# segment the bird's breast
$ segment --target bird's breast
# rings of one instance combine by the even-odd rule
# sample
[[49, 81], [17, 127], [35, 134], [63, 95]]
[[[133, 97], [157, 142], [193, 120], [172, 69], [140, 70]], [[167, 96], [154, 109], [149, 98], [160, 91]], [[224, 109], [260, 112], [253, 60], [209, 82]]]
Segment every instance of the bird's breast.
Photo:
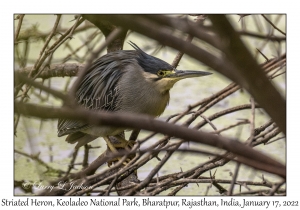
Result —
[[[152, 89], [140, 88], [135, 90], [135, 94], [133, 95], [123, 94], [128, 96], [127, 97], [122, 97], [120, 101], [120, 106], [118, 107], [121, 107], [120, 111], [132, 112], [134, 113], [147, 114], [153, 116], [157, 116], [161, 115], [164, 111], [169, 101], [169, 91], [164, 94], [158, 93], [154, 90]], [[122, 91], [119, 93], [122, 94]]]

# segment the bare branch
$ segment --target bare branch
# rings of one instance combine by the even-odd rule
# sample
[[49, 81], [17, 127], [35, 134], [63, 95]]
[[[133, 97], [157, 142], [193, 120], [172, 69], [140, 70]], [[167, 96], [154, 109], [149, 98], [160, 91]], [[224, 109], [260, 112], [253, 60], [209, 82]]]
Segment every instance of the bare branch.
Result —
[[21, 28], [24, 16], [26, 15], [22, 14], [18, 16], [19, 21], [18, 24], [15, 34], [15, 43], [17, 41]]
[[271, 23], [269, 24], [273, 26], [271, 27], [273, 27], [278, 31], [284, 35], [286, 36], [286, 33], [281, 30], [272, 23], [266, 16], [262, 14], [262, 17], [269, 23]]
[[226, 138], [190, 129], [184, 127], [155, 120], [148, 116], [128, 114], [124, 113], [123, 114], [119, 113], [118, 114], [105, 112], [95, 112], [86, 110], [82, 108], [72, 108], [74, 109], [62, 108], [58, 109], [38, 106], [30, 104], [15, 103], [15, 108], [18, 113], [30, 116], [34, 116], [42, 118], [62, 118], [78, 120], [82, 120], [95, 125], [109, 125], [113, 126], [143, 129], [162, 133], [184, 139], [213, 146], [233, 152], [234, 154], [241, 155], [243, 161], [244, 160], [249, 159], [253, 166], [255, 161], [271, 165], [268, 167], [258, 169], [270, 171], [284, 177], [286, 173], [285, 168], [282, 164], [248, 147], [237, 141], [230, 140]]

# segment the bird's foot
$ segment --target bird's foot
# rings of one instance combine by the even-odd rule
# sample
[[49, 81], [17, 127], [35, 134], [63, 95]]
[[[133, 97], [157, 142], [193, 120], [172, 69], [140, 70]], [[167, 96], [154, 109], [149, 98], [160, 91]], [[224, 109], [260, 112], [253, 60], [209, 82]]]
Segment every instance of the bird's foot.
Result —
[[[135, 141], [130, 140], [128, 141], [123, 138], [122, 138], [118, 136], [114, 136], [115, 138], [115, 139], [109, 139], [108, 137], [104, 137], [105, 140], [110, 151], [114, 152], [112, 153], [117, 153], [121, 150], [124, 149], [128, 151], [134, 146]], [[111, 166], [113, 162], [114, 163], [122, 159], [121, 157], [116, 157], [118, 158], [114, 158], [109, 161], [108, 162], [108, 166]], [[130, 160], [135, 156], [133, 155], [129, 155], [127, 159], [124, 161], [123, 162], [124, 165], [127, 165]], [[115, 141], [113, 140], [117, 139], [117, 141]], [[114, 141], [112, 142], [111, 140], [112, 140]]]
[[130, 150], [134, 145], [135, 141], [129, 140], [128, 141], [124, 139], [123, 139], [124, 141], [116, 143], [115, 143], [112, 145], [116, 148], [123, 148], [128, 150], [128, 149]]
[[[118, 158], [114, 158], [108, 161], [107, 162], [107, 163], [109, 167], [114, 164], [121, 160], [123, 158], [120, 157], [116, 157]], [[129, 163], [131, 159], [127, 158], [121, 163], [125, 166]]]

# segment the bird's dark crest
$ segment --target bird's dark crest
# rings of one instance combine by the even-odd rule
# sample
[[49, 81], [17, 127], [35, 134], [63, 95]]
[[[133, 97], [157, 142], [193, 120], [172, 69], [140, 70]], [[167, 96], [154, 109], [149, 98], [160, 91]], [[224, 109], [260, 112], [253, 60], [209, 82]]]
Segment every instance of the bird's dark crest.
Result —
[[130, 44], [140, 55], [145, 56], [149, 56], [149, 55], [139, 48], [134, 42], [130, 41], [127, 43]]
[[155, 74], [160, 70], [172, 70], [175, 68], [166, 62], [160, 59], [150, 55], [146, 53], [142, 50], [134, 43], [131, 40], [129, 43], [137, 52], [139, 56], [137, 59], [137, 60], [139, 64], [144, 70], [145, 71], [150, 73]]

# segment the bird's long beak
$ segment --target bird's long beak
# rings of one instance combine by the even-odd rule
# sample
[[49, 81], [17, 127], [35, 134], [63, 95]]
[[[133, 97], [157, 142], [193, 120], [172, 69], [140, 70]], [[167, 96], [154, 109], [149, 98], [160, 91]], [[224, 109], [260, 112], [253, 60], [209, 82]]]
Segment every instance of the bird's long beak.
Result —
[[210, 75], [213, 73], [201, 71], [187, 70], [174, 70], [174, 73], [168, 75], [167, 77], [168, 77], [175, 80], [179, 80], [187, 78], [198, 77], [207, 76], [205, 75]]

